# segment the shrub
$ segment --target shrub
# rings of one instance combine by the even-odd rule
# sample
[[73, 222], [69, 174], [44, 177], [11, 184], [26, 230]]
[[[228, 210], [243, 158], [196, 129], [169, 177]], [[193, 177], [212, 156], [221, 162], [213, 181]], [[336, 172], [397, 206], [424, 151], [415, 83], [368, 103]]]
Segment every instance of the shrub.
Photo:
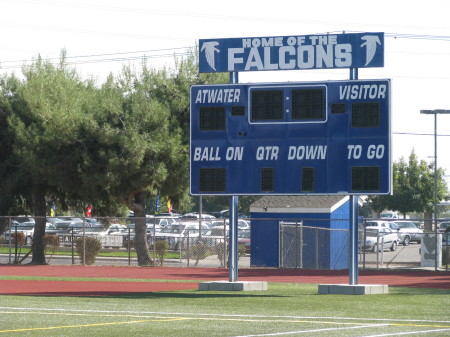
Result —
[[155, 244], [155, 254], [159, 265], [162, 266], [163, 266], [164, 260], [167, 252], [169, 248], [169, 243], [165, 240], [157, 240]]
[[[25, 243], [25, 236], [23, 232], [14, 232], [11, 234], [11, 238], [14, 242], [17, 248], [18, 246], [19, 250], [16, 249], [16, 254], [14, 262], [14, 264], [20, 264], [24, 259], [25, 258], [20, 259], [21, 251]], [[24, 257], [26, 258], [29, 254], [28, 254]]]
[[[96, 257], [99, 252], [101, 248], [101, 242], [99, 239], [92, 237], [81, 237], [76, 240], [76, 250], [81, 259], [83, 264], [83, 259], [86, 265], [91, 265], [95, 263]], [[83, 238], [85, 242], [83, 246]], [[84, 249], [84, 245], [85, 247], [85, 252]]]
[[51, 252], [51, 254], [47, 262], [48, 264], [54, 253], [59, 249], [60, 243], [60, 238], [55, 235], [46, 234], [44, 237], [44, 245], [45, 249], [49, 249]]
[[205, 258], [210, 255], [209, 252], [208, 246], [204, 243], [202, 242], [198, 242], [198, 243], [190, 247], [189, 252], [189, 257], [194, 258], [196, 261], [195, 266], [197, 266], [200, 260]]

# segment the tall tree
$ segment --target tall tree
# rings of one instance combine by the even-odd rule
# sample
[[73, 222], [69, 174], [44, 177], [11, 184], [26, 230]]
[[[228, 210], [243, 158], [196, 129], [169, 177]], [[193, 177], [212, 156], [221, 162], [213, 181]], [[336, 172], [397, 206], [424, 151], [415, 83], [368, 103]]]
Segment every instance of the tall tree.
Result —
[[157, 195], [177, 173], [184, 160], [180, 139], [176, 134], [169, 132], [170, 111], [151, 94], [154, 83], [143, 75], [126, 66], [116, 80], [111, 75], [98, 91], [95, 106], [90, 107], [93, 126], [85, 131], [89, 134], [87, 148], [90, 159], [89, 169], [92, 173], [84, 175], [85, 179], [81, 184], [89, 190], [89, 194], [104, 205], [110, 204], [125, 203], [134, 211], [135, 221], [135, 246], [138, 257], [138, 263], [142, 266], [151, 264], [146, 237], [145, 204], [145, 198]]
[[81, 103], [84, 91], [84, 85], [74, 70], [67, 67], [65, 63], [63, 53], [60, 65], [56, 66], [39, 58], [30, 66], [24, 67], [23, 72], [25, 80], [18, 82], [11, 104], [12, 110], [7, 122], [12, 138], [12, 149], [14, 157], [20, 164], [21, 172], [16, 173], [26, 178], [29, 184], [28, 197], [32, 202], [33, 212], [36, 217], [36, 224], [33, 239], [33, 251], [32, 264], [45, 264], [43, 237], [45, 233], [46, 215], [46, 195], [60, 190], [60, 183], [70, 181], [76, 186], [77, 177], [75, 173], [79, 161], [78, 148], [78, 126], [83, 123], [84, 116], [80, 114]]
[[[402, 158], [393, 164], [393, 194], [385, 196], [370, 196], [369, 202], [373, 209], [379, 212], [385, 209], [400, 211], [405, 217], [407, 212], [432, 212], [434, 203], [434, 170], [432, 165], [423, 160], [419, 160], [414, 151], [412, 151], [407, 162]], [[436, 176], [437, 180], [437, 201], [449, 198], [449, 194], [444, 177], [445, 172], [442, 168], [438, 168]]]

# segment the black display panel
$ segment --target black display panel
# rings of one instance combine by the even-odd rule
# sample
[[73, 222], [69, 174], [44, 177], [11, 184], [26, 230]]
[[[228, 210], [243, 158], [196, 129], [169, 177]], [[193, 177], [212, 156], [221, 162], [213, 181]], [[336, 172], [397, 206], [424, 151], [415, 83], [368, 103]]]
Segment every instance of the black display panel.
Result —
[[292, 90], [292, 120], [325, 120], [325, 88], [305, 88], [303, 89]]
[[281, 120], [283, 119], [284, 104], [283, 106], [284, 98], [284, 94], [282, 90], [255, 90], [251, 92], [251, 121], [258, 121]]
[[352, 127], [358, 128], [380, 127], [380, 104], [377, 102], [364, 102], [362, 103], [352, 103]]
[[226, 188], [226, 168], [200, 168], [199, 173], [199, 191], [204, 192], [225, 192]]
[[315, 182], [314, 184], [315, 176], [315, 169], [312, 167], [304, 167], [302, 170], [301, 191], [304, 192], [314, 192], [314, 188]]
[[201, 107], [199, 110], [199, 124], [200, 130], [205, 131], [220, 131], [225, 130], [226, 126], [226, 118], [225, 107]]
[[262, 168], [261, 171], [261, 191], [264, 192], [273, 192], [274, 190], [274, 168]]
[[373, 167], [352, 167], [352, 190], [357, 192], [358, 191], [372, 191], [376, 192], [380, 190], [380, 167], [375, 166]]

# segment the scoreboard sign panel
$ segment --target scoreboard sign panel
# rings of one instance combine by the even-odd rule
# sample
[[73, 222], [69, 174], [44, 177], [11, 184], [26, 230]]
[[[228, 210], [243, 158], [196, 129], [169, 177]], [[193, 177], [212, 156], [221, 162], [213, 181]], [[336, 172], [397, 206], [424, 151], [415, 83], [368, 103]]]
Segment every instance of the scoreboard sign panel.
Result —
[[190, 187], [192, 195], [291, 195], [314, 194], [389, 194], [391, 190], [390, 80], [359, 80], [347, 81], [247, 84], [201, 85], [191, 87], [191, 102]]
[[255, 71], [295, 70], [314, 69], [351, 68], [384, 67], [384, 33], [373, 32], [370, 33], [334, 34], [312, 35], [234, 38], [218, 39], [200, 39], [199, 44], [199, 72], [232, 72]]

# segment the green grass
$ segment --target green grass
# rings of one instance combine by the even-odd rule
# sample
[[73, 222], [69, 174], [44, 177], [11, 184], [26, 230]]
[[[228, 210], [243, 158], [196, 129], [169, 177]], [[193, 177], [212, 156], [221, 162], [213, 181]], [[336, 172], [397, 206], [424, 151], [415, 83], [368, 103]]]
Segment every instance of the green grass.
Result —
[[[128, 258], [129, 254], [133, 258], [138, 257], [134, 249], [129, 253], [125, 250], [101, 251], [99, 252], [98, 256], [103, 257], [107, 257]], [[48, 259], [51, 255], [56, 256], [56, 255], [61, 256], [71, 256], [72, 254], [71, 248], [62, 248], [55, 252], [48, 250], [46, 250], [45, 254]], [[166, 259], [179, 259], [181, 255], [177, 252], [170, 251], [166, 253]], [[17, 252], [21, 254], [22, 257], [25, 254], [30, 250], [30, 246], [26, 246], [17, 249]], [[0, 254], [9, 254], [9, 247], [0, 247]], [[16, 248], [12, 247], [11, 254], [15, 255], [15, 249]], [[153, 250], [149, 250], [150, 257], [153, 257]], [[78, 256], [76, 250], [74, 250], [74, 255]]]
[[[223, 336], [241, 336], [311, 330], [315, 332], [291, 334], [287, 336], [364, 336], [436, 330], [440, 331], [426, 333], [426, 336], [450, 336], [450, 290], [410, 288], [391, 288], [388, 295], [318, 295], [317, 285], [299, 284], [269, 283], [269, 291], [253, 292], [202, 292], [197, 290], [136, 294], [102, 297], [62, 297], [0, 296], [0, 336], [97, 336], [194, 336], [198, 337]], [[29, 329], [15, 332], [10, 330]]]

